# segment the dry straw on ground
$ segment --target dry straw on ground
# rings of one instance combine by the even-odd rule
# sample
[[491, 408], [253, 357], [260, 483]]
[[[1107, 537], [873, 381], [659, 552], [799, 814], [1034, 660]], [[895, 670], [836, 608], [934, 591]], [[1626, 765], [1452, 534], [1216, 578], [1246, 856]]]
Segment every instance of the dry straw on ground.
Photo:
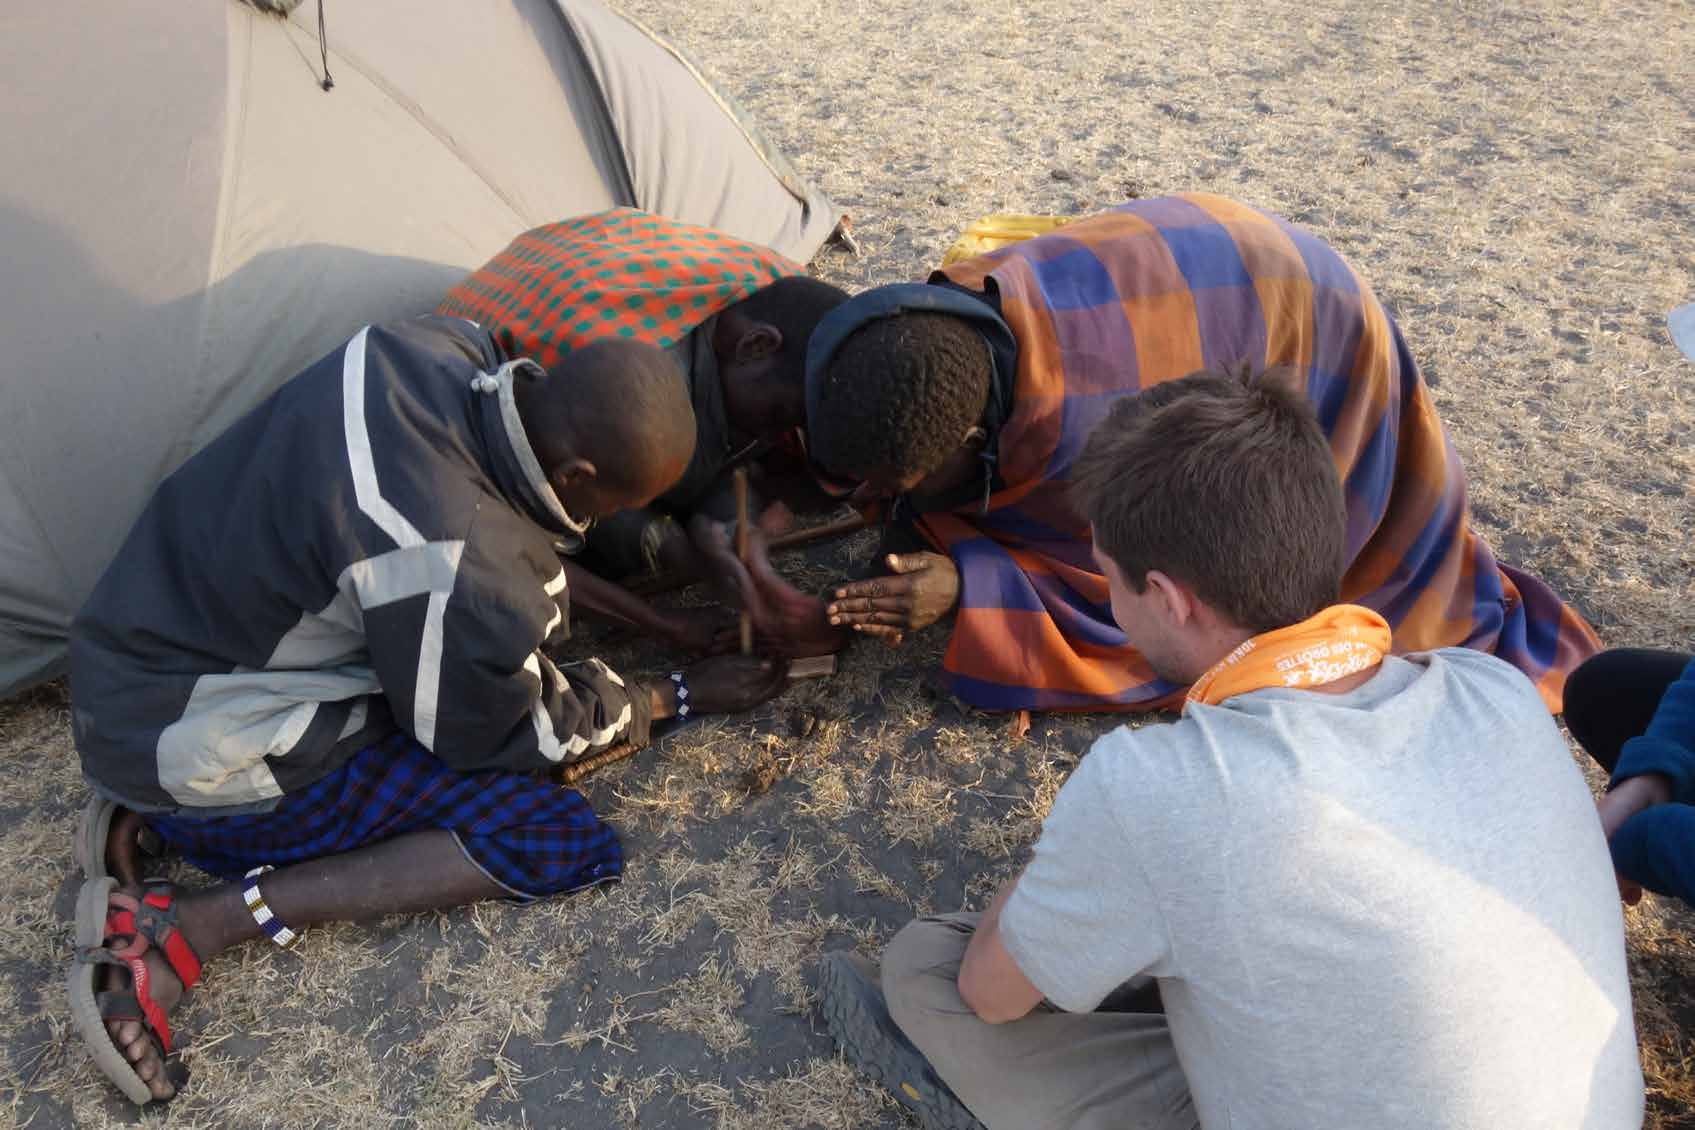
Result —
[[[1695, 641], [1695, 559], [1691, 555], [1695, 373], [1665, 339], [1665, 311], [1693, 297], [1695, 27], [1682, 4], [1257, 4], [894, 1], [845, 5], [805, 0], [631, 0], [632, 12], [688, 49], [855, 219], [865, 259], [825, 252], [819, 273], [851, 287], [923, 275], [965, 222], [990, 211], [1082, 212], [1160, 191], [1206, 188], [1269, 207], [1310, 226], [1348, 254], [1398, 316], [1470, 470], [1476, 520], [1506, 558], [1549, 577], [1619, 645]], [[628, 832], [630, 875], [620, 888], [526, 909], [503, 906], [313, 932], [294, 955], [254, 946], [219, 960], [180, 1018], [195, 1079], [160, 1122], [183, 1127], [644, 1126], [872, 1128], [903, 1124], [893, 1104], [837, 1060], [811, 1012], [810, 964], [823, 947], [873, 948], [915, 911], [976, 901], [1015, 865], [1060, 781], [1108, 719], [1048, 717], [1014, 745], [1003, 721], [966, 712], [926, 689], [943, 640], [938, 628], [902, 652], [857, 648], [834, 679], [803, 685], [750, 718], [706, 723], [590, 780], [587, 795]], [[82, 796], [61, 691], [50, 689], [0, 706], [0, 1025], [0, 1125], [106, 1127], [134, 1117], [89, 1066], [60, 1001], [71, 892], [70, 826]], [[1655, 1128], [1682, 1125], [1695, 1098], [1695, 957], [1688, 916], [1653, 901], [1629, 915], [1632, 970]], [[792, 566], [813, 585], [873, 551], [865, 536]], [[627, 649], [616, 657], [638, 670], [664, 657]]]

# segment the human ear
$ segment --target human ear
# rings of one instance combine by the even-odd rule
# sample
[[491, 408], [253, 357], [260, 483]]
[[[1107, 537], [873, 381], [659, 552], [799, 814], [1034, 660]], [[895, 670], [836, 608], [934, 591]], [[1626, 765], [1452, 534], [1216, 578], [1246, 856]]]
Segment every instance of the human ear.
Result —
[[1195, 614], [1195, 599], [1191, 592], [1169, 576], [1157, 570], [1150, 570], [1145, 576], [1146, 587], [1159, 595], [1159, 604], [1172, 624], [1178, 627], [1184, 627]]
[[747, 362], [761, 359], [775, 354], [781, 349], [783, 342], [782, 334], [775, 326], [768, 323], [754, 323], [738, 337], [735, 346], [734, 355], [737, 362]]
[[557, 485], [571, 485], [581, 481], [597, 479], [597, 469], [592, 462], [581, 457], [572, 456], [554, 466], [548, 477]]

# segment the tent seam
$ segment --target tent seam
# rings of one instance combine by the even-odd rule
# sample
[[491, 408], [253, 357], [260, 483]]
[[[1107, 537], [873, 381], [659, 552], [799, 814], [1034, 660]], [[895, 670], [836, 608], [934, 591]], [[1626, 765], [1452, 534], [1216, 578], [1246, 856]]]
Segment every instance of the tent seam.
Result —
[[[797, 183], [791, 183], [792, 177], [776, 167], [764, 144], [755, 136], [739, 110], [717, 87], [688, 54], [629, 13], [608, 3], [608, 7], [618, 16], [668, 54], [689, 73], [730, 121], [761, 163], [777, 182], [798, 202], [809, 208], [811, 199]], [[600, 86], [598, 72], [595, 79]]]
[[[402, 98], [399, 91], [363, 63], [362, 59], [337, 49], [329, 49], [327, 53], [345, 64], [377, 90], [393, 105], [411, 118], [446, 150], [454, 155], [524, 226], [533, 226], [540, 221], [528, 216], [491, 178], [484, 169], [454, 142], [450, 133], [423, 113], [421, 107]], [[291, 18], [286, 25], [290, 32], [307, 35], [312, 43], [319, 43], [315, 33], [299, 26]]]
[[[189, 432], [180, 436], [167, 453], [164, 464], [155, 470], [155, 481], [160, 481], [194, 452], [194, 440], [206, 418], [208, 405], [212, 398], [205, 378], [210, 364], [213, 336], [219, 322], [217, 287], [227, 277], [224, 260], [235, 209], [233, 202], [239, 198], [252, 86], [252, 35], [257, 13], [243, 5], [238, 4], [233, 7], [244, 14], [239, 41], [241, 48], [240, 100], [233, 118], [225, 125], [229, 132], [224, 144], [224, 165], [226, 175], [220, 186], [213, 240], [209, 250], [207, 278], [195, 362], [195, 385]], [[232, 47], [238, 40], [232, 36]]]
[[585, 37], [571, 17], [562, 0], [556, 0], [552, 6], [579, 62], [590, 79], [602, 121], [607, 133], [615, 140], [626, 206], [641, 209], [642, 203], [638, 197], [629, 148], [614, 116], [601, 71], [595, 64], [585, 43]]

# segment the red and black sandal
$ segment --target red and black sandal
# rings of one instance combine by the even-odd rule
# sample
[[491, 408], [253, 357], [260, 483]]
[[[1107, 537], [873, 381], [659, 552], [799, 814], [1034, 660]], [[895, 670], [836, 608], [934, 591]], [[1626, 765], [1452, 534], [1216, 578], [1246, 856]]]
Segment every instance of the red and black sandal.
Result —
[[[84, 881], [77, 903], [75, 959], [68, 978], [68, 994], [72, 1017], [98, 1068], [134, 1102], [142, 1105], [154, 1101], [151, 1090], [113, 1040], [106, 1024], [117, 1019], [139, 1021], [165, 1060], [171, 1053], [172, 1039], [168, 1019], [150, 992], [151, 977], [143, 958], [150, 948], [158, 951], [181, 982], [185, 992], [201, 979], [201, 961], [178, 929], [174, 891], [168, 883], [148, 883], [139, 899], [118, 889], [116, 880], [106, 877]], [[130, 972], [131, 986], [121, 990], [96, 990], [99, 965], [115, 965]], [[167, 1076], [179, 1093], [188, 1076], [181, 1064], [167, 1060]]]

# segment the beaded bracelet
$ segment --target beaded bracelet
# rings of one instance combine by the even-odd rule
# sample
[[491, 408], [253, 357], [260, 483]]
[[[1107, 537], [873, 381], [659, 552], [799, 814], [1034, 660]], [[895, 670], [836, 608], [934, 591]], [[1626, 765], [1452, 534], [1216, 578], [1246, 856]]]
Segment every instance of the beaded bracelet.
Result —
[[284, 949], [291, 949], [301, 936], [282, 922], [270, 909], [259, 891], [258, 879], [262, 875], [275, 869], [269, 865], [261, 865], [246, 872], [243, 889], [243, 900], [256, 922], [273, 942]]
[[689, 690], [683, 670], [676, 670], [670, 673], [670, 678], [676, 686], [675, 696], [677, 701], [676, 717], [679, 721], [686, 720], [692, 711], [689, 702]]

